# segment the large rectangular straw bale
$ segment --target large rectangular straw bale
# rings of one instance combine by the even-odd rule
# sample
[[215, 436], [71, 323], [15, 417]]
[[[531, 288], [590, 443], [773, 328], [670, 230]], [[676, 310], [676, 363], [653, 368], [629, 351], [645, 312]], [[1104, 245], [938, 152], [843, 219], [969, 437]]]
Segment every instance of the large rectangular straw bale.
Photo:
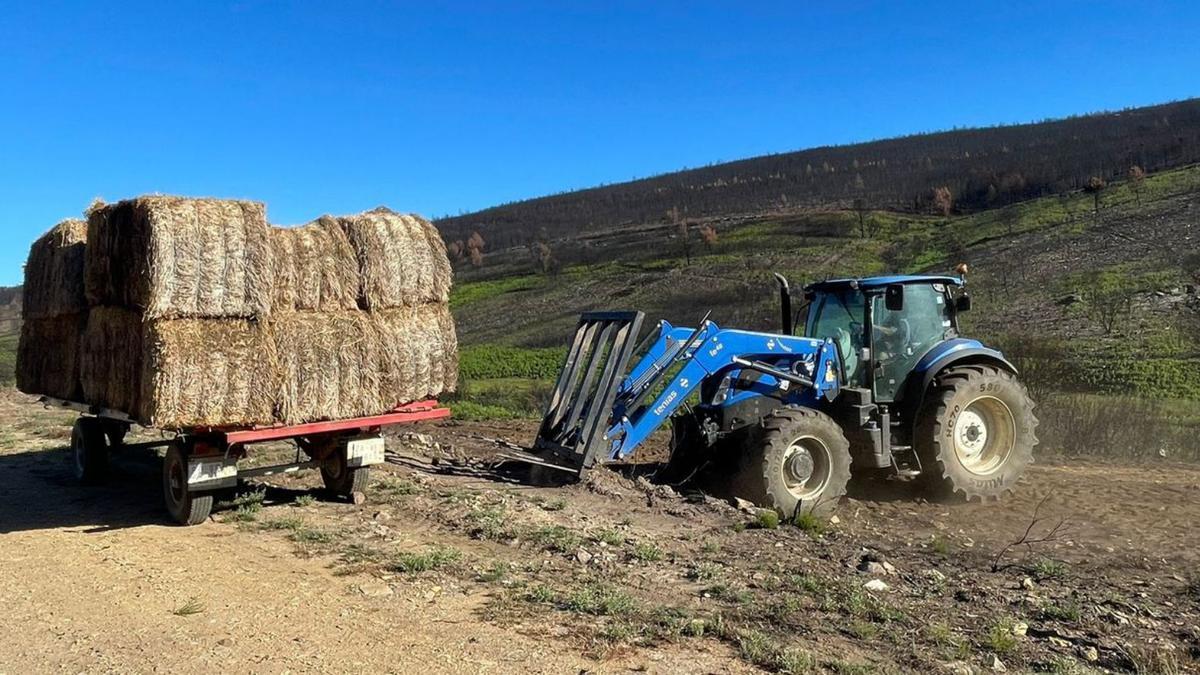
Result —
[[270, 425], [274, 420], [274, 396], [277, 388], [275, 347], [264, 322], [240, 319], [180, 319], [150, 321], [145, 328], [140, 402], [142, 419], [152, 426], [161, 428]]
[[357, 258], [348, 238], [336, 219], [326, 216], [306, 225], [292, 228], [272, 227], [270, 233], [274, 264], [274, 291], [272, 303], [272, 311], [297, 310], [333, 311], [357, 309], [360, 284]]
[[90, 304], [119, 306], [142, 311], [147, 318], [214, 317], [256, 317], [269, 313], [272, 288], [269, 232], [263, 204], [246, 201], [164, 196], [144, 196], [93, 209], [89, 216], [85, 276], [86, 295]]
[[87, 314], [81, 313], [65, 314], [48, 318], [27, 318], [22, 323], [18, 346], [16, 369], [16, 385], [21, 391], [32, 394], [41, 394], [68, 400], [79, 400], [81, 396], [80, 385], [80, 345]]
[[119, 308], [99, 307], [91, 310], [84, 340], [81, 374], [86, 402], [124, 411], [147, 426], [162, 428], [241, 426], [270, 424], [274, 421], [275, 365], [274, 345], [263, 322], [241, 319], [187, 319], [143, 321], [138, 313]]
[[69, 219], [61, 222], [33, 243], [26, 263], [23, 288], [22, 315], [25, 319], [44, 319], [66, 315], [86, 314], [87, 304], [84, 291], [84, 263], [87, 234], [87, 225], [83, 220]]
[[140, 418], [140, 405], [143, 341], [141, 316], [134, 311], [111, 307], [97, 307], [90, 310], [82, 340], [80, 363], [80, 376], [84, 402], [124, 412], [136, 418]]
[[339, 218], [358, 257], [361, 286], [360, 301], [362, 307], [375, 310], [448, 301], [452, 273], [444, 243], [435, 227], [419, 216], [399, 214], [381, 207], [364, 213]]
[[280, 362], [281, 385], [277, 403], [280, 420], [287, 424], [379, 414], [405, 403], [454, 390], [457, 374], [457, 345], [447, 306], [434, 303], [377, 312], [295, 313], [276, 315], [271, 322]]

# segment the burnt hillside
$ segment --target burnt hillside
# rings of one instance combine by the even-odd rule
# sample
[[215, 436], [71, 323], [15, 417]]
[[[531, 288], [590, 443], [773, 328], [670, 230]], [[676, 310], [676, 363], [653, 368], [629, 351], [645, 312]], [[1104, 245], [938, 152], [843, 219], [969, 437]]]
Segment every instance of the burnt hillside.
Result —
[[958, 130], [764, 156], [503, 205], [470, 214], [442, 219], [437, 223], [448, 239], [464, 239], [474, 230], [481, 231], [492, 249], [523, 245], [537, 237], [560, 238], [587, 231], [663, 220], [668, 210], [676, 208], [693, 218], [744, 213], [778, 212], [809, 207], [849, 206], [858, 198], [866, 208], [909, 212], [931, 210], [934, 187], [949, 187], [956, 211], [969, 212], [1083, 187], [1093, 175], [1109, 180], [1125, 177], [1133, 164], [1149, 172], [1200, 162], [1200, 98], [1173, 103], [1030, 124]]

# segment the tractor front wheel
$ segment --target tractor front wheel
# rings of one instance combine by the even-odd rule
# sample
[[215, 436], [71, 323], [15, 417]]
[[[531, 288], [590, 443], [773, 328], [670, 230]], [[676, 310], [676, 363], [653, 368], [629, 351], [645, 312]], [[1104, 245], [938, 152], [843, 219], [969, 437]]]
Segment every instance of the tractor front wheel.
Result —
[[938, 376], [917, 420], [915, 441], [922, 467], [922, 481], [933, 496], [947, 497], [959, 492], [969, 500], [997, 498], [1012, 489], [1032, 459], [1037, 421], [1033, 413], [1034, 402], [1013, 374], [992, 366], [970, 365], [949, 368]]
[[850, 477], [851, 456], [848, 442], [841, 428], [825, 414], [807, 408], [782, 408], [763, 418], [761, 429], [753, 435], [734, 484], [735, 494], [764, 507], [773, 509], [793, 521], [799, 516], [828, 517], [844, 494]]

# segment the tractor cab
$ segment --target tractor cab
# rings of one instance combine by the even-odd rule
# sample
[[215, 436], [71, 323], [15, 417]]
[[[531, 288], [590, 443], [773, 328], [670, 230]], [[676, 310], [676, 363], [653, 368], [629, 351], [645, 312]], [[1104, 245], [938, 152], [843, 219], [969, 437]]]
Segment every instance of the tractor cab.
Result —
[[[885, 276], [860, 279], [827, 280], [805, 287], [806, 310], [802, 309], [798, 318], [803, 321], [802, 332], [807, 337], [832, 339], [837, 346], [843, 365], [845, 387], [868, 389], [874, 402], [892, 402], [902, 397], [906, 381], [924, 355], [947, 340], [958, 337], [957, 314], [970, 308], [970, 301], [965, 292], [952, 293], [964, 285], [962, 278], [947, 276]], [[793, 332], [802, 327], [792, 326]]]

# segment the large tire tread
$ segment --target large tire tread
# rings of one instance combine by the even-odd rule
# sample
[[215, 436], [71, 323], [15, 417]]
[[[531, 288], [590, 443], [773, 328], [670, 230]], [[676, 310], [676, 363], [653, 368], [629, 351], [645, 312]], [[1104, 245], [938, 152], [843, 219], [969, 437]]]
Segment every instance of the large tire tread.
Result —
[[[1011, 372], [993, 366], [972, 364], [951, 367], [937, 378], [926, 398], [918, 417], [915, 434], [916, 447], [922, 466], [921, 482], [931, 497], [947, 499], [957, 494], [969, 501], [997, 500], [1011, 493], [1026, 467], [1033, 462], [1033, 448], [1037, 445], [1036, 430], [1038, 421], [1033, 412], [1034, 404], [1026, 389]], [[948, 417], [960, 393], [990, 382], [1001, 382], [1015, 406], [1010, 405], [1016, 428], [1016, 437], [1012, 454], [1006, 459], [994, 486], [973, 479], [958, 464], [954, 448], [945, 441], [945, 427], [952, 422]]]
[[[751, 445], [744, 454], [743, 467], [734, 481], [734, 493], [762, 507], [773, 509], [786, 518], [793, 519], [801, 513], [824, 518], [834, 511], [849, 482], [851, 460], [848, 441], [839, 425], [825, 414], [808, 408], [788, 407], [775, 410], [763, 418], [759, 432], [751, 437]], [[788, 447], [801, 432], [821, 437], [832, 455], [829, 478], [826, 489], [816, 501], [801, 504], [774, 479], [780, 471], [778, 464]]]

